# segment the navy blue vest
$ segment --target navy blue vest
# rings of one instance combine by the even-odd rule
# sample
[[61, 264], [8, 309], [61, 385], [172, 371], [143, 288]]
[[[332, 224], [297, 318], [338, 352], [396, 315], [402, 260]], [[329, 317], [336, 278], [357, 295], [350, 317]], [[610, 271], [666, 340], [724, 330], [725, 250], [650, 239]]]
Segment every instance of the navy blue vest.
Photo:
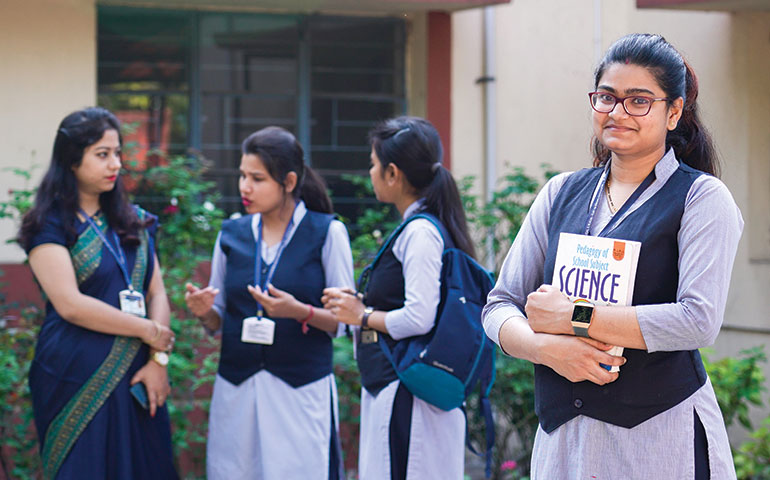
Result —
[[[330, 336], [324, 331], [311, 327], [306, 335], [301, 332], [301, 324], [294, 319], [272, 318], [276, 323], [273, 345], [264, 345], [241, 342], [242, 319], [256, 315], [256, 302], [247, 290], [246, 285], [254, 285], [254, 271], [256, 244], [251, 226], [252, 216], [245, 216], [235, 220], [228, 220], [223, 223], [220, 242], [222, 250], [226, 256], [226, 272], [225, 281], [226, 309], [222, 332], [222, 342], [219, 375], [236, 385], [264, 368], [295, 388], [319, 379], [332, 372], [332, 346]], [[322, 264], [322, 250], [333, 215], [307, 211], [281, 256], [271, 282], [276, 288], [289, 292], [301, 302], [322, 308], [320, 300], [325, 284], [325, 276]], [[263, 263], [262, 279], [266, 274], [268, 265]]]
[[[369, 275], [368, 282], [365, 287], [364, 303], [378, 311], [389, 311], [398, 309], [403, 307], [405, 302], [405, 290], [402, 263], [398, 261], [393, 252], [395, 239], [390, 239], [385, 248], [379, 255]], [[356, 351], [358, 364], [361, 375], [362, 386], [373, 395], [377, 395], [381, 389], [397, 378], [397, 374], [377, 343], [365, 344], [358, 343]], [[379, 333], [392, 351], [396, 341], [387, 334]], [[441, 225], [443, 238], [452, 239], [440, 222], [436, 219], [437, 223]], [[450, 248], [454, 245], [445, 245], [445, 248]]]
[[[627, 360], [615, 382], [602, 386], [587, 381], [573, 383], [543, 365], [535, 365], [536, 411], [542, 428], [549, 433], [576, 416], [584, 415], [616, 425], [631, 428], [683, 401], [704, 384], [707, 377], [698, 351], [649, 352], [626, 348], [623, 355]], [[633, 297], [633, 305], [655, 304], [676, 302], [678, 279], [678, 234], [688, 192], [692, 184], [703, 173], [681, 164], [659, 191], [622, 221], [601, 232], [601, 236], [642, 242]], [[577, 171], [569, 177], [557, 195], [551, 210], [548, 230], [549, 242], [545, 262], [544, 280], [549, 283], [552, 277], [559, 236], [563, 232], [583, 234], [588, 218], [589, 205], [595, 188], [602, 174], [601, 167]]]

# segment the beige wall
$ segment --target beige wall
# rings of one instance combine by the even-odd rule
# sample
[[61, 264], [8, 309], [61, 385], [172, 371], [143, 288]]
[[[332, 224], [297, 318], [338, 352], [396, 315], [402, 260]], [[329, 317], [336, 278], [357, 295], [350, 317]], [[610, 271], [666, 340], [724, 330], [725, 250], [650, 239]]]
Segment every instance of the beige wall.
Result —
[[[3, 68], [0, 77], [0, 136], [0, 168], [38, 166], [32, 183], [37, 184], [48, 165], [54, 134], [61, 119], [70, 111], [96, 103], [96, 16], [94, 0], [3, 0], [0, 4], [0, 57]], [[0, 223], [0, 263], [17, 262], [23, 260], [23, 252], [14, 245], [7, 245], [3, 242], [15, 233], [16, 225], [3, 219]], [[24, 183], [7, 171], [0, 173], [0, 200], [8, 200], [8, 189], [23, 187]]]
[[[736, 13], [637, 9], [635, 0], [514, 0], [511, 4], [493, 7], [495, 13], [497, 77], [497, 167], [499, 176], [507, 164], [525, 166], [530, 174], [541, 175], [539, 165], [544, 161], [563, 171], [589, 166], [590, 112], [586, 93], [593, 88], [592, 72], [600, 54], [616, 39], [627, 33], [648, 31], [662, 34], [684, 54], [699, 76], [701, 115], [713, 135], [723, 162], [723, 178], [738, 203], [746, 223], [735, 264], [724, 324], [742, 327], [770, 328], [770, 205], [770, 91], [767, 87], [770, 76], [770, 13]], [[483, 16], [480, 10], [453, 13], [452, 157], [455, 174], [484, 173], [481, 87], [473, 83], [481, 74]], [[768, 343], [770, 335], [723, 330], [715, 346], [716, 357], [736, 353], [742, 348]], [[770, 366], [766, 366], [766, 375], [770, 379]], [[767, 407], [760, 415], [766, 416], [770, 411]]]

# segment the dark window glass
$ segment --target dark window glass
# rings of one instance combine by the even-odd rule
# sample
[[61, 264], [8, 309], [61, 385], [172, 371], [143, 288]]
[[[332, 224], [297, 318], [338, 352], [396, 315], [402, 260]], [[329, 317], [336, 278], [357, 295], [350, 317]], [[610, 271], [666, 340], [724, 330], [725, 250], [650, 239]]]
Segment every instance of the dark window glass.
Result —
[[135, 157], [139, 163], [146, 162], [148, 152], [155, 149], [170, 153], [184, 153], [189, 143], [188, 121], [189, 117], [189, 68], [187, 60], [189, 49], [189, 21], [186, 16], [173, 13], [156, 13], [149, 16], [142, 10], [119, 10], [113, 15], [100, 15], [98, 26], [98, 74], [99, 88], [98, 103], [114, 112], [123, 123], [127, 125], [129, 132], [124, 140], [134, 151]]
[[405, 112], [404, 75], [404, 23], [398, 19], [177, 11], [99, 6], [98, 27], [98, 62], [99, 103], [115, 112], [134, 131], [125, 138], [140, 164], [146, 163], [153, 148], [172, 154], [183, 154], [191, 145], [214, 163], [209, 177], [216, 181], [222, 196], [222, 207], [229, 212], [241, 209], [237, 181], [241, 142], [249, 134], [268, 125], [279, 125], [293, 132], [304, 144], [308, 161], [327, 179], [338, 213], [353, 219], [366, 204], [355, 198], [355, 190], [342, 175], [367, 175], [369, 156], [366, 133], [379, 120]]

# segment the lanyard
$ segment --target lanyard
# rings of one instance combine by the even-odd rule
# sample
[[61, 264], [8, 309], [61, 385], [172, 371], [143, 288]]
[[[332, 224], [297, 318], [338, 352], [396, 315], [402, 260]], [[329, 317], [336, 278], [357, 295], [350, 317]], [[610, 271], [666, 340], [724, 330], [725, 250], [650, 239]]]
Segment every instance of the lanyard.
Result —
[[[294, 221], [294, 214], [296, 211], [297, 206], [296, 203], [290, 219], [285, 230], [280, 244], [274, 260], [269, 266], [267, 274], [264, 283], [260, 281], [261, 277], [262, 249], [263, 222], [261, 215], [258, 226], [258, 234], [256, 243], [255, 264], [254, 271], [255, 285], [259, 286], [260, 290], [264, 292], [266, 287], [271, 281], [273, 277], [280, 258], [286, 246], [289, 233], [292, 228]], [[261, 318], [263, 314], [263, 306], [257, 301], [257, 317]]]
[[105, 246], [115, 259], [124, 277], [124, 279], [129, 290], [133, 291], [134, 289], [131, 282], [130, 276], [128, 272], [126, 258], [117, 235], [113, 229], [112, 236], [117, 249], [113, 247], [106, 236], [86, 212], [80, 209], [80, 213], [86, 220], [90, 226], [100, 238]]
[[602, 196], [603, 188], [605, 188], [606, 182], [607, 181], [610, 169], [609, 164], [602, 174], [599, 181], [599, 185], [601, 186], [595, 194], [592, 202], [589, 208], [589, 214], [584, 230], [584, 235], [589, 235], [591, 226], [597, 209], [599, 200]]
[[[642, 194], [654, 181], [656, 177], [654, 168], [621, 207], [613, 216], [599, 235], [610, 231], [620, 219]], [[601, 177], [599, 183], [599, 187], [589, 209], [589, 214], [584, 231], [584, 235], [590, 235], [590, 230], [598, 206], [598, 202], [602, 197], [610, 171], [611, 165], [608, 165]]]

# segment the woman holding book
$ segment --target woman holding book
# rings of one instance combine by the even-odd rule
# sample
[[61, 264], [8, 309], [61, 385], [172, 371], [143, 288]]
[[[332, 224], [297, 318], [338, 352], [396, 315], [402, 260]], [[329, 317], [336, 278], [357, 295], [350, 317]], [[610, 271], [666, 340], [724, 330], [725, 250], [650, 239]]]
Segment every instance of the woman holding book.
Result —
[[[464, 466], [465, 416], [459, 407], [446, 412], [412, 395], [401, 382], [377, 342], [380, 335], [392, 349], [403, 339], [428, 333], [433, 328], [440, 299], [440, 278], [445, 239], [472, 256], [473, 250], [458, 190], [451, 173], [442, 166], [442, 143], [435, 127], [424, 119], [412, 117], [400, 117], [385, 121], [370, 131], [371, 155], [370, 178], [378, 201], [394, 204], [406, 224], [400, 234], [378, 254], [379, 260], [371, 270], [360, 296], [351, 290], [325, 289], [324, 306], [332, 311], [340, 322], [355, 326], [357, 359], [362, 378], [359, 477], [363, 480], [462, 479]], [[419, 213], [424, 213], [436, 218], [436, 224], [426, 218], [409, 218]]]
[[[128, 203], [120, 175], [122, 145], [119, 122], [112, 112], [93, 106], [65, 116], [56, 132], [51, 163], [38, 189], [33, 208], [24, 216], [18, 243], [27, 251], [32, 270], [47, 299], [46, 316], [39, 334], [29, 378], [36, 427], [41, 446], [44, 479], [177, 479], [172, 457], [170, 425], [165, 401], [170, 391], [166, 366], [174, 338], [169, 326], [169, 307], [155, 250], [156, 217]], [[131, 395], [140, 388], [144, 406]]]
[[[722, 323], [731, 270], [744, 221], [730, 193], [718, 177], [717, 159], [711, 141], [699, 118], [697, 104], [698, 86], [696, 76], [675, 48], [658, 35], [632, 34], [612, 44], [596, 71], [594, 91], [589, 93], [594, 133], [594, 168], [554, 176], [538, 195], [507, 257], [484, 312], [485, 331], [506, 353], [535, 363], [536, 407], [540, 423], [532, 455], [532, 479], [559, 478], [735, 478], [735, 473], [723, 419], [697, 349], [713, 343]], [[642, 242], [631, 306], [576, 306], [551, 283], [559, 236], [563, 232]], [[622, 357], [607, 354], [612, 346], [626, 347]], [[620, 366], [620, 373], [612, 373], [602, 366]]]
[[339, 327], [332, 313], [321, 308], [322, 290], [327, 287], [351, 287], [353, 283], [352, 256], [346, 227], [332, 215], [332, 205], [321, 177], [303, 163], [303, 149], [291, 133], [280, 127], [266, 127], [248, 136], [242, 144], [239, 189], [247, 215], [224, 222], [214, 248], [210, 284], [202, 289], [188, 283], [186, 297], [188, 307], [210, 332], [222, 331], [221, 357], [211, 402], [207, 448], [207, 474], [209, 479], [343, 479], [337, 417], [337, 392], [332, 371], [332, 339]]

